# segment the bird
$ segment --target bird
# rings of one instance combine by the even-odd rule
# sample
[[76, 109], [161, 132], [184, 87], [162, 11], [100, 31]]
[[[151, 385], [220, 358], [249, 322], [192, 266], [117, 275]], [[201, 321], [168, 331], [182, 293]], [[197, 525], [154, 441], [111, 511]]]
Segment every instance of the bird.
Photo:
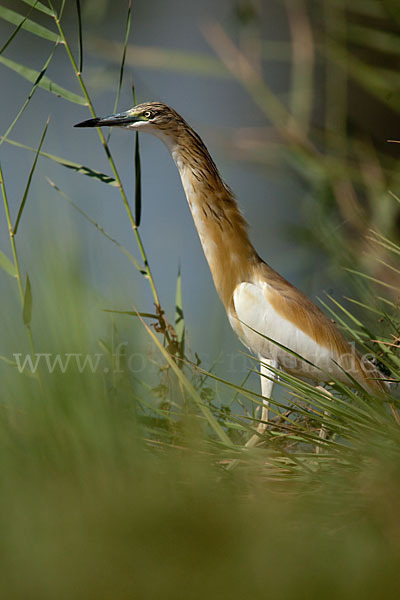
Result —
[[162, 102], [144, 102], [124, 112], [90, 119], [76, 124], [75, 127], [119, 127], [155, 135], [166, 145], [178, 169], [185, 194], [216, 289], [225, 309], [231, 326], [241, 341], [259, 359], [260, 369], [262, 405], [261, 416], [253, 434], [245, 446], [251, 447], [256, 445], [269, 426], [269, 406], [274, 384], [282, 371], [321, 386], [335, 380], [351, 386], [355, 382], [370, 392], [381, 394], [388, 388], [381, 372], [373, 363], [361, 356], [323, 311], [308, 297], [277, 272], [259, 256], [249, 237], [247, 223], [230, 188], [225, 184], [202, 139], [179, 113]]

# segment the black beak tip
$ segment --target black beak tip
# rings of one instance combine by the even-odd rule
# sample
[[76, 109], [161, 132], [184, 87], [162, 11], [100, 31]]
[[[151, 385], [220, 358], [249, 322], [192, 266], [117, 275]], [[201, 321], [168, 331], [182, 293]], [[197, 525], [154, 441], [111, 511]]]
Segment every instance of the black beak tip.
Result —
[[99, 118], [95, 118], [93, 119], [87, 120], [74, 125], [74, 127], [81, 127], [79, 128], [88, 127], [94, 127], [98, 126], [100, 120]]

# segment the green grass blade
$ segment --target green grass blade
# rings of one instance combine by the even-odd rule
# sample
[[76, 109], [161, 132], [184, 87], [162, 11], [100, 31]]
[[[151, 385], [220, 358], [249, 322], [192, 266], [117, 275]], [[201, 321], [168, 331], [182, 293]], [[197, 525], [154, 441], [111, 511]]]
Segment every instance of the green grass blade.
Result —
[[10, 125], [2, 138], [1, 136], [0, 146], [6, 141], [9, 135], [17, 122], [27, 107], [29, 103], [48, 67], [54, 55], [55, 50], [57, 46], [56, 44], [53, 49], [41, 70], [39, 76], [35, 82], [27, 98], [16, 116]]
[[0, 50], [0, 55], [3, 53], [8, 46], [18, 33], [27, 19], [28, 19], [33, 10], [34, 6], [32, 6], [26, 15], [15, 29], [14, 31], [6, 42], [5, 42]]
[[97, 180], [113, 187], [118, 187], [116, 180], [112, 177], [106, 174], [97, 171], [84, 165], [77, 164], [72, 161], [55, 156], [48, 153], [42, 153], [42, 155], [60, 164], [65, 167], [75, 171], [80, 174], [84, 175]]
[[332, 316], [338, 328], [346, 332], [354, 339], [356, 340], [366, 348], [363, 338], [363, 336], [369, 336], [364, 330], [360, 331], [353, 328], [343, 319], [339, 313], [333, 310], [332, 306], [325, 302], [320, 298], [318, 298], [319, 302], [324, 309]]
[[78, 53], [79, 51], [78, 60], [78, 64], [79, 72], [82, 73], [83, 67], [83, 44], [82, 27], [81, 8], [80, 4], [80, 0], [76, 0], [77, 15], [78, 21]]
[[17, 274], [15, 266], [9, 259], [1, 250], [0, 253], [0, 268], [1, 268], [10, 275], [16, 278]]
[[387, 315], [383, 311], [376, 308], [367, 304], [349, 297], [345, 296], [344, 295], [344, 299], [351, 303], [364, 309], [368, 311], [378, 315], [382, 317], [384, 317]]
[[[9, 366], [15, 368], [13, 369], [18, 369], [18, 363], [4, 356], [0, 355], [0, 360]], [[36, 380], [36, 374], [35, 374], [28, 370], [24, 370], [23, 372], [23, 376]], [[17, 374], [20, 375], [20, 373]]]
[[[349, 12], [357, 14], [361, 16], [379, 19], [387, 17], [387, 14], [385, 10], [384, 3], [379, 1], [373, 0], [353, 0], [346, 8]], [[343, 0], [329, 0], [330, 3], [336, 6], [338, 10], [343, 10], [345, 5], [344, 6]]]
[[110, 309], [102, 309], [103, 311], [104, 312], [122, 315], [124, 315], [136, 317], [149, 318], [159, 320], [159, 316], [155, 314], [152, 313], [142, 312], [126, 311]]
[[139, 317], [146, 331], [153, 341], [173, 371], [177, 377], [179, 381], [189, 394], [201, 411], [209, 425], [222, 443], [231, 448], [234, 446], [230, 439], [209, 409], [204, 403], [196, 390], [172, 358], [169, 353], [158, 340], [157, 337], [143, 320], [141, 317]]
[[393, 54], [400, 54], [400, 49], [399, 36], [395, 33], [381, 30], [368, 26], [351, 24], [348, 28], [347, 33], [352, 44], [353, 43], [370, 48], [379, 52], [383, 52]]
[[119, 74], [119, 79], [116, 97], [114, 104], [114, 108], [113, 112], [115, 113], [117, 111], [123, 79], [126, 57], [127, 48], [129, 39], [131, 24], [131, 0], [129, 0], [128, 5], [128, 12], [127, 16], [125, 32], [125, 36], [122, 51], [122, 56]]
[[[400, 197], [398, 196], [390, 190], [389, 191], [389, 195], [400, 204]], [[388, 140], [388, 142], [395, 143], [400, 143], [400, 141], [396, 140]]]
[[[125, 64], [126, 56], [127, 45], [128, 43], [131, 25], [131, 0], [129, 0], [128, 5], [128, 11], [126, 24], [125, 37], [122, 52], [122, 57], [120, 66], [118, 86], [116, 96], [114, 103], [113, 113], [117, 112], [123, 80]], [[112, 129], [110, 127], [109, 133], [107, 137], [107, 145], [109, 142], [111, 137]], [[135, 94], [133, 86], [132, 88], [134, 99], [134, 104], [136, 104]]]
[[[64, 11], [66, 0], [62, 0], [58, 15], [59, 20], [60, 22]], [[47, 0], [52, 9], [53, 8], [55, 14], [55, 12], [54, 8], [51, 1], [52, 0]]]
[[31, 322], [32, 314], [32, 294], [30, 280], [28, 275], [26, 275], [26, 281], [24, 297], [23, 308], [23, 321], [25, 325], [29, 326]]
[[54, 11], [49, 8], [42, 3], [35, 0], [22, 0], [24, 3], [35, 8], [37, 10], [52, 17], [54, 16]]
[[27, 182], [27, 183], [21, 203], [13, 229], [14, 236], [16, 235], [22, 214], [25, 206], [29, 191], [34, 172], [36, 167], [39, 156], [47, 131], [49, 123], [49, 118], [46, 124], [42, 135], [40, 141], [35, 157]]
[[377, 257], [375, 259], [378, 263], [383, 265], [384, 266], [389, 270], [393, 271], [397, 274], [400, 274], [400, 270], [393, 265]]
[[21, 26], [21, 28], [31, 33], [49, 41], [56, 42], [60, 41], [59, 35], [48, 29], [40, 25], [18, 13], [10, 9], [4, 7], [0, 5], [0, 18], [1, 18], [10, 23], [17, 26]]
[[323, 50], [329, 60], [348, 71], [352, 78], [382, 102], [396, 112], [400, 111], [399, 96], [397, 92], [398, 80], [398, 73], [381, 68], [377, 68], [367, 64], [352, 54], [339, 44], [329, 40], [325, 45]]
[[398, 310], [399, 308], [399, 307], [398, 303], [393, 302], [387, 298], [381, 296], [377, 296], [377, 300], [378, 300], [389, 306], [393, 309]]
[[400, 246], [380, 233], [376, 231], [372, 230], [369, 239], [385, 248], [386, 249], [396, 254], [400, 254]]
[[14, 61], [1, 56], [0, 57], [0, 61], [1, 63], [32, 83], [37, 84], [44, 89], [71, 102], [82, 105], [87, 106], [87, 103], [85, 98], [67, 90], [61, 86], [55, 83], [46, 76], [42, 76], [40, 72], [20, 64]]
[[147, 276], [147, 272], [144, 268], [134, 256], [123, 246], [119, 242], [113, 238], [93, 219], [84, 211], [71, 199], [52, 181], [48, 177], [47, 180], [53, 189], [54, 189], [76, 210], [87, 220], [96, 227], [98, 231], [119, 248], [119, 249], [132, 263], [136, 268], [142, 275]]
[[176, 286], [175, 307], [175, 330], [177, 335], [177, 339], [179, 347], [179, 354], [182, 358], [184, 356], [185, 334], [185, 325], [183, 309], [182, 294], [182, 283], [181, 270], [179, 266]]
[[16, 362], [11, 360], [4, 356], [0, 355], [0, 360], [5, 363], [9, 365], [10, 366], [16, 367], [17, 365], [17, 363]]
[[[88, 167], [49, 153], [41, 151], [39, 155], [55, 162], [65, 167], [92, 178], [112, 186], [113, 187], [118, 187], [116, 180], [110, 176], [97, 171]], [[13, 140], [7, 139], [2, 138], [2, 140], [11, 145], [34, 152], [38, 151], [34, 148]]]
[[388, 283], [380, 280], [369, 275], [347, 267], [344, 267], [345, 270], [358, 276], [378, 284], [385, 287], [397, 291], [395, 292], [399, 292], [399, 288]]
[[[358, 319], [348, 310], [338, 301], [332, 296], [330, 294], [326, 293], [327, 298], [345, 314], [349, 319], [353, 321], [353, 323], [359, 327], [363, 330], [369, 335], [372, 335], [370, 334], [372, 333], [365, 329], [365, 328], [362, 322]], [[318, 299], [319, 300], [322, 304], [322, 299]]]

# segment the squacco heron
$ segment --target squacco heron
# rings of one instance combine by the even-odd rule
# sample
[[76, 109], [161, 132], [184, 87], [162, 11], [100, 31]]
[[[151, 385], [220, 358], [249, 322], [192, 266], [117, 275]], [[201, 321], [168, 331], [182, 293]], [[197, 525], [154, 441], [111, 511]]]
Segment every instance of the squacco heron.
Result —
[[168, 148], [179, 171], [185, 193], [217, 291], [224, 305], [230, 324], [245, 346], [259, 358], [263, 403], [261, 417], [256, 432], [246, 445], [253, 446], [268, 426], [268, 409], [274, 383], [279, 370], [319, 383], [335, 380], [351, 385], [352, 379], [371, 390], [383, 391], [386, 386], [378, 369], [370, 362], [364, 359], [343, 336], [327, 316], [307, 297], [261, 259], [249, 239], [247, 224], [230, 189], [223, 181], [202, 139], [176, 111], [163, 103], [151, 102], [140, 104], [125, 112], [82, 122], [75, 127], [119, 126], [124, 128], [153, 134], [162, 140]]

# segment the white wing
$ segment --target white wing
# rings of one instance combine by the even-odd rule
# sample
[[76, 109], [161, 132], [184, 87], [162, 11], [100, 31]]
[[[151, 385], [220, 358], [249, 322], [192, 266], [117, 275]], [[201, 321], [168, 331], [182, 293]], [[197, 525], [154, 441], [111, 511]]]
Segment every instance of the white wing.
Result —
[[[268, 300], [268, 291], [269, 285], [261, 280], [258, 285], [243, 282], [237, 286], [234, 292], [233, 299], [236, 315], [229, 314], [231, 325], [242, 341], [250, 350], [262, 358], [277, 360], [280, 366], [286, 371], [319, 381], [328, 381], [333, 376], [343, 380], [343, 372], [335, 363], [338, 359], [330, 349], [319, 344], [311, 337], [303, 332], [293, 323], [281, 315]], [[283, 349], [280, 345], [291, 350], [311, 363], [314, 367]]]

